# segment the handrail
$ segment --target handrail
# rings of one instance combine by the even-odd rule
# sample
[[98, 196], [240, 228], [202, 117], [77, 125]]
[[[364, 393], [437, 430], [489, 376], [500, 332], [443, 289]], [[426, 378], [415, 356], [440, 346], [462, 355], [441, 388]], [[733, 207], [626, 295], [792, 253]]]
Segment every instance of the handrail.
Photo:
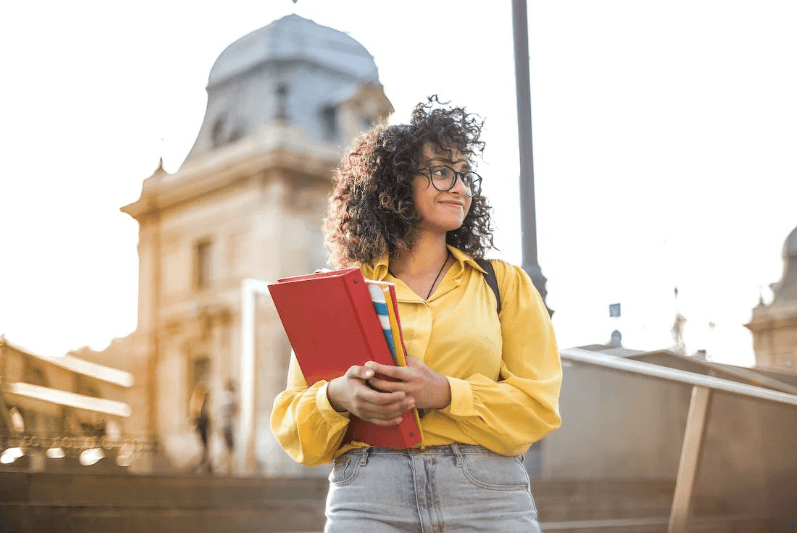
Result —
[[692, 391], [685, 429], [668, 527], [668, 533], [688, 533], [691, 515], [692, 495], [697, 477], [700, 457], [709, 416], [709, 407], [713, 391], [722, 391], [745, 397], [750, 397], [797, 407], [797, 395], [767, 389], [757, 386], [737, 383], [729, 380], [627, 359], [617, 356], [593, 352], [576, 348], [560, 350], [562, 360], [576, 363], [691, 385]]
[[743, 384], [724, 379], [661, 366], [654, 364], [631, 360], [618, 356], [609, 355], [576, 348], [560, 349], [560, 357], [566, 361], [611, 369], [634, 374], [639, 374], [664, 380], [677, 382], [775, 402], [788, 405], [797, 406], [797, 395], [775, 391], [752, 385]]

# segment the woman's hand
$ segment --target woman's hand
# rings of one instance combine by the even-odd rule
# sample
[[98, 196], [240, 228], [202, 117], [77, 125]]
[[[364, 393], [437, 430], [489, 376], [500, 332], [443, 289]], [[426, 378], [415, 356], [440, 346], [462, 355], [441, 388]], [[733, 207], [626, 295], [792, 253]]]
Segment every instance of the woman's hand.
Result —
[[415, 406], [415, 400], [402, 391], [385, 391], [375, 390], [366, 382], [374, 376], [374, 369], [362, 366], [351, 366], [343, 376], [334, 379], [329, 382], [327, 388], [327, 396], [333, 408], [339, 412], [346, 411], [366, 421], [382, 426], [396, 426], [402, 421], [401, 415]]
[[409, 398], [413, 400], [415, 407], [426, 409], [439, 409], [447, 407], [451, 401], [450, 385], [446, 377], [429, 368], [425, 363], [418, 359], [407, 356], [407, 367], [400, 367], [379, 364], [371, 361], [365, 363], [364, 368], [369, 369], [374, 372], [398, 380], [390, 381], [373, 377], [367, 381], [371, 386], [378, 390], [393, 393], [403, 392]]

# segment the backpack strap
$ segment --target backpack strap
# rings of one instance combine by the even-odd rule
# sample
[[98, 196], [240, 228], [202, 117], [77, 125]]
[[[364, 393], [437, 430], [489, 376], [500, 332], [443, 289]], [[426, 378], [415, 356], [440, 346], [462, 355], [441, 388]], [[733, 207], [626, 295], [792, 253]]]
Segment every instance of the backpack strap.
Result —
[[502, 307], [501, 302], [501, 298], [495, 271], [491, 261], [483, 258], [477, 260], [477, 262], [481, 268], [485, 270], [486, 274], [484, 276], [485, 281], [493, 292], [497, 301], [496, 310], [497, 314], [500, 314]]

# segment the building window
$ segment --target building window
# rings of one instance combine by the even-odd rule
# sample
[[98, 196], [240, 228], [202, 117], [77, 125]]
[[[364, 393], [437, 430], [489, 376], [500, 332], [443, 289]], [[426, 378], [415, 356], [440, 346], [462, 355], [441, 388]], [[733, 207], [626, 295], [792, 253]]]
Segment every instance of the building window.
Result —
[[81, 376], [76, 376], [75, 383], [75, 392], [80, 395], [98, 398], [100, 398], [99, 392], [95, 384], [91, 383], [88, 378], [85, 378]]
[[336, 107], [329, 106], [322, 109], [322, 116], [324, 127], [325, 138], [328, 140], [334, 140], [337, 136], [337, 128]]
[[207, 240], [203, 240], [198, 242], [195, 246], [194, 253], [194, 288], [199, 289], [208, 287], [211, 281], [212, 264], [211, 249], [211, 241]]
[[24, 382], [34, 385], [43, 386], [49, 386], [44, 370], [38, 365], [26, 359], [24, 370]]
[[210, 381], [211, 363], [210, 359], [205, 356], [201, 356], [194, 359], [192, 363], [192, 369], [191, 383], [192, 389], [198, 384], [202, 382], [208, 383]]
[[289, 88], [287, 83], [278, 83], [276, 90], [277, 103], [276, 118], [282, 120], [289, 120], [288, 105]]

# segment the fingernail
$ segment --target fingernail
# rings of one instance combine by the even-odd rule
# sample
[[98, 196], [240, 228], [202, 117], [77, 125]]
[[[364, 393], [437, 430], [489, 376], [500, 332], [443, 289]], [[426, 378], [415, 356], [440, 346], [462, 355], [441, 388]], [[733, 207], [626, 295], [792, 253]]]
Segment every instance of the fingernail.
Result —
[[372, 377], [373, 373], [373, 371], [371, 370], [366, 370], [365, 373], [364, 372], [366, 378], [368, 378]]

